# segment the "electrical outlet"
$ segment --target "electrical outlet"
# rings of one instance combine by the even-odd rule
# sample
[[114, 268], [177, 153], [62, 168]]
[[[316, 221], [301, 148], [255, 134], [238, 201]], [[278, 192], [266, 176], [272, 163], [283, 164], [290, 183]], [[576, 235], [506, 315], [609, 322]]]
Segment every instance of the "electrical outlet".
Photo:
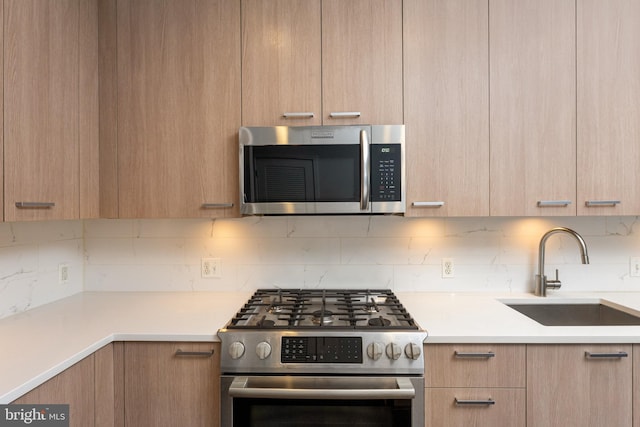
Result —
[[451, 278], [455, 277], [454, 262], [453, 258], [443, 258], [442, 261], [442, 278]]
[[69, 279], [69, 266], [66, 264], [59, 264], [58, 269], [58, 279], [59, 284], [64, 284], [68, 283]]
[[629, 262], [630, 262], [629, 269], [629, 273], [631, 277], [640, 277], [640, 257], [630, 257]]
[[221, 258], [202, 258], [201, 263], [201, 274], [202, 278], [221, 278]]

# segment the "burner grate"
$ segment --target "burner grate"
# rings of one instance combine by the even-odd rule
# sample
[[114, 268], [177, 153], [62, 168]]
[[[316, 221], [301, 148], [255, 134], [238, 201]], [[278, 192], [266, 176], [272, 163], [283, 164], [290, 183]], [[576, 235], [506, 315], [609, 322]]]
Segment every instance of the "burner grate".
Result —
[[344, 329], [389, 330], [419, 330], [419, 328], [391, 290], [360, 290], [340, 289], [336, 290], [318, 289], [259, 289], [254, 294], [229, 323], [228, 328], [263, 329], [308, 329], [321, 328]]

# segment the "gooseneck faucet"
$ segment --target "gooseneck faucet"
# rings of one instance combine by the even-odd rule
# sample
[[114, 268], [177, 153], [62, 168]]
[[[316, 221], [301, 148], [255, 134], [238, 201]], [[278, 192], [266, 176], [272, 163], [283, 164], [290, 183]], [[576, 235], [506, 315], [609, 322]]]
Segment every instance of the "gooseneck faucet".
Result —
[[546, 296], [547, 289], [559, 289], [561, 286], [561, 282], [558, 277], [558, 270], [556, 269], [556, 278], [549, 281], [544, 273], [545, 255], [545, 248], [546, 242], [550, 236], [559, 233], [566, 233], [574, 237], [578, 243], [581, 255], [582, 264], [589, 264], [589, 258], [586, 244], [583, 238], [575, 231], [571, 229], [563, 227], [556, 227], [546, 232], [542, 237], [539, 244], [539, 254], [538, 273], [535, 277], [535, 295], [540, 296]]

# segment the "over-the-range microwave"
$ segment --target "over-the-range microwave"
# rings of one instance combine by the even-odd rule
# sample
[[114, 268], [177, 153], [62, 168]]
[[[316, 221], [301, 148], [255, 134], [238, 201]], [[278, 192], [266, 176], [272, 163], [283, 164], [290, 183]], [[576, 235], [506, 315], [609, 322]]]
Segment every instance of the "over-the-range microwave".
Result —
[[400, 214], [405, 212], [405, 125], [343, 125], [339, 126], [261, 127], [241, 127], [239, 131], [240, 189], [240, 209], [242, 214], [249, 215], [320, 214]]

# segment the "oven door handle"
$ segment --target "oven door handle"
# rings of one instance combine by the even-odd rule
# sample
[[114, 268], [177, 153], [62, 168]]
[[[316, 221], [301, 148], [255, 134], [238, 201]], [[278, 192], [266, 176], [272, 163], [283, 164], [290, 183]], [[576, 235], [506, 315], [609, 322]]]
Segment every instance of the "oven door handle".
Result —
[[291, 399], [321, 399], [325, 400], [346, 399], [414, 399], [416, 392], [410, 379], [402, 377], [395, 378], [396, 388], [353, 388], [354, 378], [332, 378], [328, 380], [326, 386], [319, 388], [295, 388], [295, 377], [288, 381], [284, 387], [250, 387], [250, 377], [235, 377], [230, 386], [228, 393], [231, 397], [246, 398]]

